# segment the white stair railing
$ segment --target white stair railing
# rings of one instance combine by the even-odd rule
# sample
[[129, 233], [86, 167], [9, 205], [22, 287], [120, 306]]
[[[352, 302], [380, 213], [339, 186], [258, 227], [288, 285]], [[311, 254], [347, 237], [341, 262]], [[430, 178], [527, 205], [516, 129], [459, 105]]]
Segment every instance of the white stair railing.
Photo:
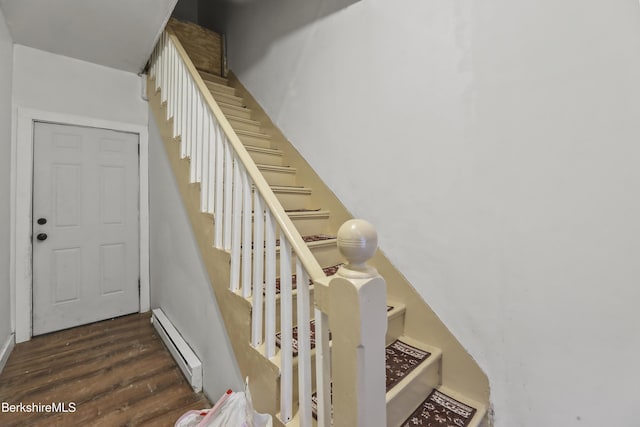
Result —
[[[337, 305], [335, 299], [339, 288], [362, 285], [363, 273], [356, 280], [339, 273], [335, 279], [329, 280], [307, 246], [226, 118], [175, 35], [167, 30], [161, 37], [152, 54], [149, 73], [166, 106], [167, 119], [173, 119], [173, 138], [180, 137], [180, 156], [190, 160], [190, 182], [200, 184], [201, 194], [200, 209], [214, 217], [213, 246], [231, 254], [230, 290], [252, 301], [252, 345], [280, 365], [280, 419], [285, 423], [291, 422], [297, 409], [300, 426], [312, 426], [312, 392], [317, 391], [318, 426], [327, 426], [334, 425], [369, 425], [362, 420], [384, 420], [384, 336], [386, 329], [386, 319], [373, 335], [382, 337], [380, 342], [362, 342], [366, 330], [361, 318], [354, 323], [330, 308]], [[382, 400], [369, 398], [370, 392], [360, 388], [372, 380], [356, 368], [348, 375], [349, 385], [343, 379], [333, 380], [331, 373], [331, 354], [329, 344], [329, 321], [335, 322], [332, 345], [334, 354], [351, 357], [359, 363], [366, 362], [371, 375], [381, 381]], [[293, 317], [293, 296], [292, 277], [294, 267], [297, 287], [298, 362], [297, 366], [298, 400], [294, 400], [294, 370], [292, 341]], [[383, 316], [387, 306], [371, 308], [370, 300], [359, 299], [360, 290], [341, 296], [343, 302], [350, 301], [354, 305], [347, 310], [362, 315], [378, 309]], [[315, 308], [316, 358], [316, 381], [312, 380], [312, 352], [310, 348], [310, 307], [313, 303]], [[368, 271], [369, 277], [363, 289], [384, 298], [384, 280]], [[330, 396], [332, 379], [334, 397], [347, 397], [358, 391], [357, 405], [336, 404], [333, 411]], [[279, 236], [280, 320], [276, 320], [277, 238]], [[352, 257], [353, 249], [347, 257], [354, 269], [344, 268], [342, 272], [356, 271], [363, 266]], [[281, 332], [281, 349], [277, 360], [276, 336], [278, 324]], [[376, 408], [363, 418], [363, 409], [374, 403]], [[310, 281], [315, 285], [315, 299], [309, 291]], [[333, 367], [342, 372], [343, 362], [338, 366], [334, 356]], [[382, 374], [373, 369], [373, 362], [379, 364]], [[349, 331], [346, 339], [342, 331]], [[375, 346], [377, 351], [368, 351]]]

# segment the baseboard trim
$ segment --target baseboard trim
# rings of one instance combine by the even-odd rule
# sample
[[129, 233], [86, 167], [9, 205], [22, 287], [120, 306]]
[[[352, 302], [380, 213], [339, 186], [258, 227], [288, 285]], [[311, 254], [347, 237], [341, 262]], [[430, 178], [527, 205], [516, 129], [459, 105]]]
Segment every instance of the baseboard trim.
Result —
[[202, 392], [202, 365], [199, 359], [161, 309], [153, 309], [151, 322], [169, 351], [178, 365], [195, 392]]
[[15, 334], [10, 334], [0, 351], [0, 373], [2, 372], [15, 345]]

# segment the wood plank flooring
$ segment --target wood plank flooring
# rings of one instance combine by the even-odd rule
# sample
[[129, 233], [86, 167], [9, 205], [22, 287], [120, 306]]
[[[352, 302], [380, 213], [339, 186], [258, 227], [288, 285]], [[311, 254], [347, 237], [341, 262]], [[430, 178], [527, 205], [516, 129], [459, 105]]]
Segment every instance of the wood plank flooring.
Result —
[[[0, 427], [15, 426], [173, 426], [179, 416], [190, 409], [200, 409], [212, 406], [203, 395], [194, 393], [150, 323], [150, 313], [126, 316], [37, 337], [28, 342], [17, 344], [0, 376]], [[5, 405], [42, 405], [62, 403], [69, 409], [72, 401], [75, 405], [75, 412], [9, 412]]]

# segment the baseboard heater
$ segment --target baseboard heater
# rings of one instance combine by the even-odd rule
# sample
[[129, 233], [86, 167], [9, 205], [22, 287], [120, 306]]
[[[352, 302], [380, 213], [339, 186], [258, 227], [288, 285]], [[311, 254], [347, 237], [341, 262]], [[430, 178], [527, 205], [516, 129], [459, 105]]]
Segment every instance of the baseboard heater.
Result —
[[166, 346], [195, 392], [202, 392], [202, 365], [199, 359], [161, 309], [154, 309], [152, 312], [151, 322]]

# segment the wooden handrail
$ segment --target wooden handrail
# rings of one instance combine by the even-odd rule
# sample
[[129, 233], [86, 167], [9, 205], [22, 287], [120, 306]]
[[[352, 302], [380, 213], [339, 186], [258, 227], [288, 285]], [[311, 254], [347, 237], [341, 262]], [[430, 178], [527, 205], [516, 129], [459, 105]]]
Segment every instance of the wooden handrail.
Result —
[[308, 273], [310, 278], [314, 283], [326, 277], [324, 272], [293, 223], [261, 173], [214, 98], [174, 32], [167, 28], [166, 32], [187, 69], [204, 98], [208, 107], [220, 126], [254, 184], [255, 190], [259, 192], [279, 227], [281, 234], [288, 240], [292, 249]]

